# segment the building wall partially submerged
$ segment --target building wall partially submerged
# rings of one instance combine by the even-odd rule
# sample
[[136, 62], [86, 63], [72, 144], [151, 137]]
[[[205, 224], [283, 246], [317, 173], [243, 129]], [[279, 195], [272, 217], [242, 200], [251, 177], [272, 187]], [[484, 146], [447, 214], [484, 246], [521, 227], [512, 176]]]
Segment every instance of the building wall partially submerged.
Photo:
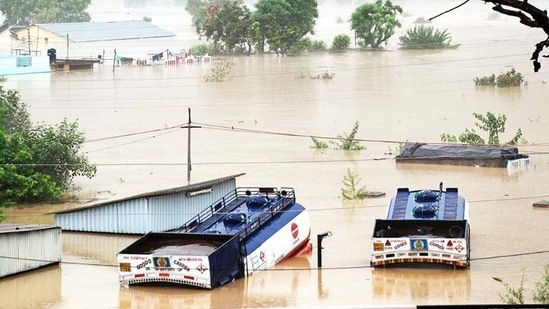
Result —
[[186, 222], [236, 188], [236, 178], [239, 174], [192, 185], [154, 192], [150, 192], [127, 198], [54, 213], [55, 223], [67, 231], [93, 232], [127, 234], [144, 234], [150, 232], [162, 232], [179, 228]]
[[52, 264], [57, 264], [61, 261], [62, 249], [61, 227], [52, 225], [29, 225], [7, 224], [0, 224], [0, 277], [7, 276], [35, 269]]

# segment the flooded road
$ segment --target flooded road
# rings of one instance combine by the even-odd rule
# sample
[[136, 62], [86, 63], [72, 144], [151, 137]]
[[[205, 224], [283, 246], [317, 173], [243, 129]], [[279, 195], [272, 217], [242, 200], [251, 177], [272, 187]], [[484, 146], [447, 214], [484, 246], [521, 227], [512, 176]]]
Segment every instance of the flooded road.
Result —
[[[313, 252], [309, 257], [288, 260], [273, 269], [210, 291], [164, 287], [119, 287], [115, 254], [138, 237], [63, 232], [63, 261], [60, 265], [0, 280], [0, 308], [214, 308], [340, 306], [384, 304], [460, 304], [501, 303], [502, 284], [491, 279], [497, 276], [517, 288], [524, 272], [527, 300], [549, 261], [549, 211], [532, 207], [533, 203], [549, 198], [549, 168], [548, 143], [549, 113], [546, 96], [549, 90], [549, 62], [536, 74], [529, 60], [535, 42], [545, 38], [540, 32], [521, 26], [513, 19], [488, 20], [490, 7], [471, 3], [470, 7], [435, 20], [433, 27], [448, 29], [459, 49], [442, 51], [398, 51], [398, 32], [383, 52], [322, 53], [280, 58], [273, 55], [229, 58], [233, 65], [230, 82], [206, 83], [202, 78], [212, 70], [209, 64], [187, 66], [113, 67], [108, 62], [91, 72], [64, 72], [7, 78], [6, 87], [18, 89], [34, 120], [54, 124], [66, 119], [77, 122], [86, 134], [85, 153], [99, 167], [95, 179], [75, 179], [82, 200], [109, 200], [187, 184], [187, 131], [179, 127], [188, 121], [188, 108], [192, 110], [192, 121], [203, 128], [192, 130], [192, 183], [240, 173], [237, 186], [294, 186], [298, 201], [311, 212]], [[412, 189], [438, 188], [439, 182], [458, 189], [471, 205], [472, 235], [472, 262], [469, 270], [391, 268], [374, 270], [369, 267], [370, 239], [375, 219], [384, 217], [386, 204], [400, 186]], [[531, 156], [530, 166], [515, 170], [453, 166], [397, 165], [392, 158], [400, 143], [408, 141], [438, 142], [442, 133], [458, 134], [474, 126], [473, 112], [507, 115], [506, 131], [500, 139], [510, 140], [519, 126], [529, 143], [519, 149]], [[187, 48], [196, 42], [188, 23], [171, 15], [164, 19], [149, 13], [159, 25], [179, 35], [167, 40], [84, 44], [73, 48], [71, 54], [96, 54], [104, 50], [132, 48], [133, 52], [154, 52], [168, 48]], [[357, 137], [367, 149], [360, 151], [314, 150], [310, 136], [333, 137], [350, 132], [355, 121], [360, 123]], [[476, 89], [473, 78], [504, 72], [514, 68], [526, 76], [527, 86], [511, 89]], [[345, 31], [345, 25], [334, 23], [338, 15], [347, 18], [351, 8], [323, 4], [316, 34], [330, 44], [334, 35]], [[359, 174], [366, 190], [386, 192], [385, 197], [346, 202], [340, 198], [343, 178], [349, 168]], [[56, 204], [8, 210], [8, 222], [54, 222], [46, 213], [83, 204]], [[428, 7], [426, 1], [399, 1], [410, 16], [404, 19], [402, 32], [418, 17], [430, 17], [450, 7]], [[322, 269], [317, 268], [316, 235], [329, 230], [334, 235], [323, 242]], [[299, 79], [302, 74], [319, 74], [327, 71], [335, 74], [333, 80]], [[113, 19], [124, 11], [96, 4], [94, 9]], [[133, 16], [141, 17], [145, 11], [136, 11]]]

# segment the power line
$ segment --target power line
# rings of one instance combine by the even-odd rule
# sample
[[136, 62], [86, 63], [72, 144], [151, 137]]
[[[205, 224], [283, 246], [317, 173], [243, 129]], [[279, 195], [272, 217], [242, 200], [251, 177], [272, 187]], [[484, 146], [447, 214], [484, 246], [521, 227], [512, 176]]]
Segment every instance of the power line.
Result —
[[178, 129], [171, 129], [172, 131], [157, 135], [148, 137], [133, 141], [120, 144], [112, 146], [86, 151], [84, 152], [85, 154], [95, 152], [111, 149], [112, 149], [124, 146], [141, 142], [147, 140], [153, 139], [158, 137], [176, 132], [182, 129], [180, 128], [176, 128]]
[[[217, 130], [238, 133], [256, 134], [310, 139], [312, 137], [322, 140], [328, 140], [337, 141], [342, 139], [341, 137], [325, 136], [320, 136], [312, 134], [302, 134], [286, 132], [262, 130], [242, 128], [231, 126], [227, 126], [203, 123], [193, 123], [205, 129]], [[84, 143], [88, 143], [129, 137], [170, 130], [170, 132], [143, 138], [129, 142], [123, 143], [116, 145], [87, 151], [84, 153], [91, 153], [121, 147], [126, 145], [133, 144], [152, 139], [179, 131], [184, 124], [162, 128], [128, 133], [107, 137], [97, 138], [85, 141]], [[199, 162], [194, 164], [201, 165], [211, 165], [260, 164], [291, 164], [314, 163], [354, 162], [393, 160], [393, 157], [373, 157], [364, 159], [318, 160], [295, 160], [273, 161], [239, 161], [229, 162], [225, 161], [221, 162]], [[99, 163], [93, 164], [99, 166], [179, 166], [185, 166], [188, 164], [175, 162], [167, 163], [157, 163], [151, 162], [149, 163]], [[413, 143], [413, 141], [370, 139], [354, 138], [355, 141], [366, 143], [402, 144]], [[44, 163], [40, 164], [29, 163], [25, 164], [14, 164], [17, 166], [57, 166], [60, 164], [53, 164]], [[523, 148], [544, 146], [548, 146], [549, 142], [533, 143], [534, 144], [519, 145]], [[531, 151], [533, 152], [526, 152], [530, 155], [548, 155], [549, 151]], [[441, 142], [430, 142], [433, 144], [449, 144]], [[65, 164], [68, 166], [78, 166], [78, 164], [73, 165]]]
[[179, 124], [181, 125], [178, 125], [162, 128], [135, 132], [119, 135], [109, 137], [99, 138], [84, 141], [86, 143], [94, 142], [98, 141], [109, 140], [113, 139], [126, 137], [130, 136], [146, 134], [156, 132], [168, 130], [176, 129], [183, 125], [184, 124]]
[[[33, 262], [48, 263], [52, 264], [56, 263], [68, 265], [75, 265], [119, 268], [119, 265], [95, 263], [83, 262], [47, 260], [17, 257], [1, 256], [0, 257], [2, 259]], [[270, 268], [262, 270], [263, 271], [279, 272], [284, 271], [300, 271], [323, 270], [337, 270], [360, 269], [365, 269], [374, 268], [370, 265], [356, 265], [352, 266], [344, 266], [326, 267], [294, 268]], [[469, 259], [472, 261], [486, 261], [509, 258], [533, 255], [548, 254], [549, 250], [542, 250], [538, 251], [526, 252], [511, 254], [498, 255], [474, 258]]]
[[[539, 195], [527, 196], [512, 198], [485, 199], [475, 200], [468, 200], [469, 204], [483, 203], [494, 202], [506, 202], [522, 200], [543, 199], [549, 197], [549, 193], [545, 195]], [[350, 209], [365, 209], [387, 207], [386, 203], [380, 204], [363, 206], [339, 207], [334, 207], [311, 209], [307, 209], [307, 211], [313, 213], [317, 212], [334, 211], [346, 211]], [[115, 214], [109, 213], [101, 213], [93, 214], [99, 216], [113, 216], [118, 215], [133, 216], [137, 216], [150, 215], [150, 213], [137, 213], [134, 212], [130, 213], [119, 213]], [[23, 214], [10, 214], [10, 217], [41, 216], [47, 215], [42, 213], [27, 213]], [[173, 213], [171, 212], [157, 213], [156, 215], [181, 215], [188, 214], [190, 213], [182, 212]], [[280, 210], [280, 213], [289, 212], [297, 212], [294, 210]], [[216, 212], [216, 214], [229, 214], [224, 212]]]
[[[197, 122], [193, 122], [193, 124], [200, 125], [202, 128], [207, 129], [225, 131], [239, 133], [243, 133], [267, 135], [292, 137], [301, 138], [309, 138], [314, 137], [318, 139], [327, 140], [341, 140], [341, 137], [325, 136], [320, 136], [313, 134], [303, 134], [287, 132], [273, 131], [252, 129], [204, 123]], [[183, 125], [178, 125], [174, 126], [171, 126], [167, 128], [157, 129], [131, 133], [108, 137], [98, 138], [91, 140], [87, 140], [86, 143], [89, 142], [108, 140], [136, 135], [147, 134], [151, 132], [155, 132], [165, 130], [170, 130], [179, 127]], [[412, 141], [373, 139], [369, 139], [353, 138], [358, 142], [380, 143], [395, 144], [400, 144], [411, 143]], [[549, 142], [543, 142], [539, 143], [521, 145], [521, 147], [548, 146]], [[436, 144], [447, 144], [449, 143], [435, 142], [430, 142]], [[547, 154], [544, 152], [531, 153], [534, 154]]]

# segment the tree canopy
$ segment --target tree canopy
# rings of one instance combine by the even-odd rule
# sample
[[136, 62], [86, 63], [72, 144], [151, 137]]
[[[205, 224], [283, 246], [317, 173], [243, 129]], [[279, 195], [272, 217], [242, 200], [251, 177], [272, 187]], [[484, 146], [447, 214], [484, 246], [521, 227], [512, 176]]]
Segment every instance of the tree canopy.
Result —
[[204, 1], [198, 0], [192, 0], [187, 3], [186, 9], [192, 16], [193, 24], [196, 28], [197, 33], [202, 36], [211, 41], [216, 51], [223, 52], [233, 52], [245, 50], [249, 54], [254, 43], [254, 32], [252, 26], [251, 12], [242, 0], [230, 0], [226, 1], [208, 0]]
[[84, 141], [84, 133], [79, 131], [77, 122], [62, 121], [60, 124], [53, 126], [42, 123], [34, 126], [31, 122], [25, 105], [20, 99], [16, 90], [6, 90], [0, 85], [0, 206], [6, 206], [21, 203], [27, 203], [57, 200], [61, 198], [64, 191], [70, 188], [74, 177], [79, 176], [93, 177], [96, 172], [96, 167], [88, 162], [87, 157], [79, 153]]
[[394, 33], [396, 27], [401, 27], [401, 24], [397, 18], [397, 15], [403, 12], [402, 8], [398, 5], [393, 5], [391, 1], [387, 0], [384, 3], [382, 0], [378, 0], [374, 3], [366, 3], [358, 7], [351, 15], [351, 29], [355, 31], [356, 38], [358, 39], [358, 44], [362, 47], [368, 47], [377, 48], [383, 43], [387, 41]]
[[[537, 43], [530, 59], [533, 63], [534, 71], [538, 72], [542, 66], [539, 60], [540, 53], [547, 47], [549, 47], [549, 18], [546, 10], [543, 10], [529, 3], [528, 0], [480, 0], [486, 3], [491, 3], [495, 5], [491, 9], [502, 14], [517, 17], [522, 24], [534, 28], [540, 28], [547, 34], [547, 38]], [[430, 20], [449, 12], [469, 2], [469, 0], [466, 0], [462, 3], [455, 7], [430, 18]], [[543, 55], [542, 57], [548, 58], [549, 55]]]
[[91, 0], [0, 0], [0, 10], [5, 17], [7, 23], [11, 25], [28, 25], [34, 23], [50, 23], [73, 22], [86, 22], [91, 21], [91, 16], [86, 11], [91, 4]]
[[301, 39], [306, 35], [314, 33], [314, 28], [318, 14], [318, 4], [316, 0], [260, 0], [255, 4], [256, 10], [252, 12], [242, 0], [231, 0], [227, 1], [215, 0], [189, 0], [185, 8], [192, 16], [192, 21], [198, 34], [210, 40], [218, 51], [234, 52], [236, 50], [245, 50], [249, 54], [254, 46], [260, 51], [264, 51], [266, 45], [271, 50], [284, 54], [293, 46], [301, 43]]
[[274, 50], [278, 53], [285, 54], [287, 50], [295, 44], [299, 44], [300, 40], [307, 34], [314, 34], [314, 28], [318, 14], [318, 4], [316, 0], [259, 0], [256, 4], [256, 11], [254, 11], [254, 19], [259, 25], [259, 31], [264, 39], [270, 50]]

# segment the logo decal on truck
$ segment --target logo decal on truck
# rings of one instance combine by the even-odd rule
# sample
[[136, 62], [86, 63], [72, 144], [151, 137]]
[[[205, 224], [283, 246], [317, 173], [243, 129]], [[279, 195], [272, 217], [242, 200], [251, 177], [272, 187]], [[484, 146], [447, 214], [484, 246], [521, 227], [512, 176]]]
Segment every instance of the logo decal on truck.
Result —
[[298, 236], [299, 230], [297, 225], [295, 222], [291, 224], [291, 230], [292, 236], [295, 240]]
[[196, 268], [199, 272], [203, 274], [204, 272], [208, 270], [202, 263], [200, 264], [199, 264], [197, 268]]
[[411, 242], [411, 249], [419, 251], [428, 250], [427, 240], [425, 239], [418, 239]]
[[384, 244], [382, 243], [374, 243], [374, 251], [384, 251]]
[[153, 257], [154, 266], [157, 267], [170, 267], [170, 263], [168, 258], [162, 257]]

